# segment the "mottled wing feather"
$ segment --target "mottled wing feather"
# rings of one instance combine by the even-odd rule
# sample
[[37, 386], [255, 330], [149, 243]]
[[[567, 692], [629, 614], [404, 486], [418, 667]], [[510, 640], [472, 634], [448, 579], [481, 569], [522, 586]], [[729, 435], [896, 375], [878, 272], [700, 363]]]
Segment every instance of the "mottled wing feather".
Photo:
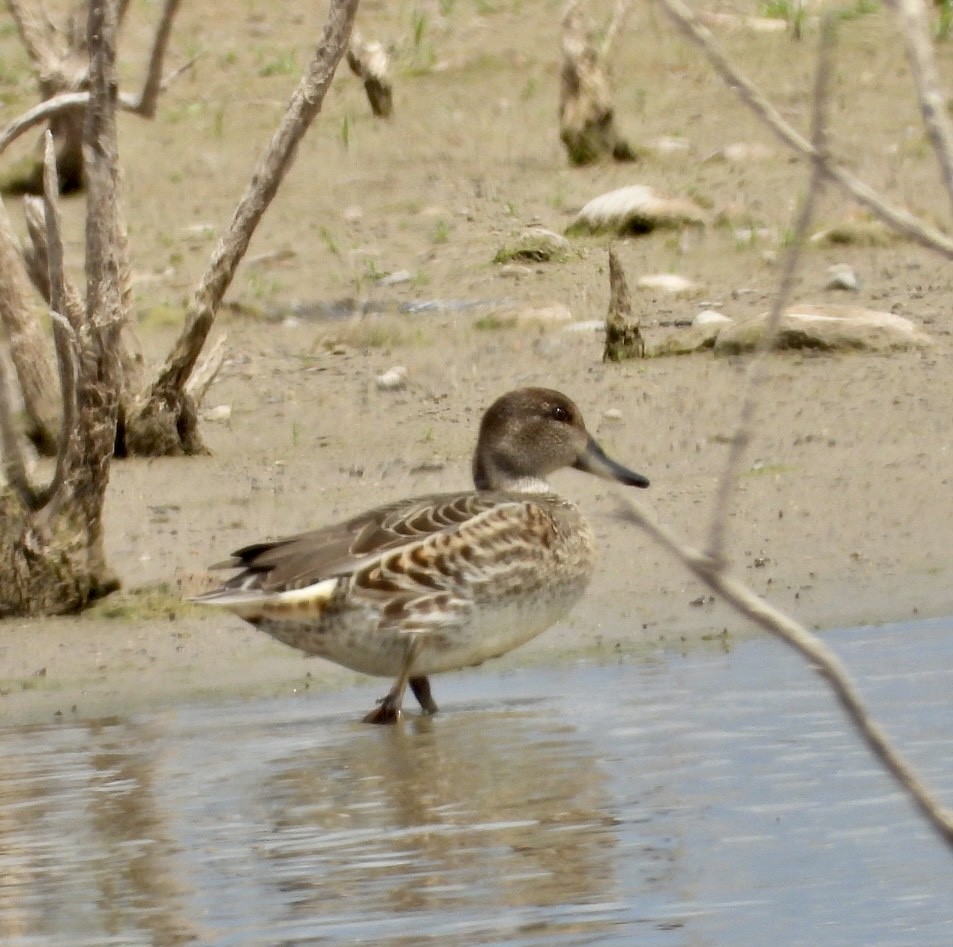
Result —
[[252, 544], [237, 551], [217, 567], [242, 569], [225, 584], [225, 588], [258, 588], [268, 592], [302, 588], [334, 576], [348, 576], [374, 562], [387, 552], [418, 544], [420, 540], [456, 532], [463, 525], [511, 498], [504, 494], [481, 492], [461, 494], [457, 493], [403, 500], [377, 507], [342, 523], [274, 541]]
[[400, 547], [388, 550], [352, 575], [352, 592], [365, 600], [378, 599], [385, 603], [381, 610], [381, 627], [391, 626], [406, 632], [425, 632], [431, 635], [463, 623], [473, 608], [484, 601], [501, 608], [509, 597], [520, 598], [543, 587], [547, 581], [546, 556], [557, 536], [550, 512], [531, 500], [496, 495], [492, 503], [481, 504], [481, 509], [459, 525], [432, 532]]

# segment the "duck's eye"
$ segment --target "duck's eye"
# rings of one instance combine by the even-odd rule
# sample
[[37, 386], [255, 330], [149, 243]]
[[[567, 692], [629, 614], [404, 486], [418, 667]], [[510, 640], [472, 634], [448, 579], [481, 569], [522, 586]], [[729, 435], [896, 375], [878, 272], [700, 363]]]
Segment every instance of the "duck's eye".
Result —
[[554, 405], [551, 409], [551, 415], [552, 419], [558, 422], [569, 422], [571, 418], [570, 412], [564, 405]]

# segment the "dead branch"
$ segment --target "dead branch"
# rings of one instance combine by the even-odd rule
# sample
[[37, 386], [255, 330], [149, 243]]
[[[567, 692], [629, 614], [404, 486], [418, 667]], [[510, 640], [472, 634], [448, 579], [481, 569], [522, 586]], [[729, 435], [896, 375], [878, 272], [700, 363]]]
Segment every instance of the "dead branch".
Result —
[[60, 94], [41, 102], [7, 124], [0, 133], [0, 154], [10, 144], [27, 131], [69, 111], [77, 111], [85, 108], [89, 100], [89, 92], [71, 92]]
[[366, 42], [359, 32], [353, 30], [346, 54], [348, 64], [351, 70], [363, 83], [373, 114], [378, 117], [390, 117], [393, 109], [393, 93], [389, 75], [389, 60], [385, 49], [380, 42]]
[[40, 452], [49, 455], [55, 453], [59, 420], [59, 409], [56, 395], [53, 366], [31, 300], [28, 275], [3, 204], [0, 201], [0, 321], [9, 346], [10, 355], [18, 380], [28, 424], [26, 433]]
[[90, 574], [101, 585], [90, 592], [95, 597], [119, 585], [106, 565], [102, 523], [103, 504], [115, 442], [120, 388], [122, 378], [119, 352], [129, 290], [129, 273], [126, 232], [120, 202], [120, 177], [116, 129], [115, 88], [116, 33], [118, 25], [118, 10], [115, 0], [92, 0], [89, 11], [90, 75], [91, 100], [85, 114], [84, 145], [87, 191], [86, 259], [86, 334], [77, 390], [78, 420], [82, 450], [80, 470], [66, 472], [62, 501], [74, 505], [82, 522]]
[[6, 0], [7, 6], [16, 25], [22, 42], [31, 61], [39, 69], [59, 56], [56, 49], [54, 29], [50, 21], [36, 6], [23, 4], [20, 0]]
[[617, 0], [614, 9], [612, 18], [605, 32], [599, 51], [600, 60], [607, 62], [611, 54], [613, 45], [624, 28], [631, 6], [631, 0]]
[[163, 62], [171, 34], [173, 21], [181, 0], [166, 0], [159, 20], [151, 49], [149, 62], [143, 86], [138, 99], [129, 110], [145, 118], [154, 117], [159, 96], [163, 86], [162, 81]]
[[[21, 0], [7, 0], [23, 42], [32, 61], [43, 101], [8, 124], [0, 133], [0, 154], [13, 141], [30, 129], [42, 123], [50, 123], [57, 138], [57, 159], [60, 183], [64, 192], [83, 187], [82, 114], [90, 102], [88, 57], [84, 23], [80, 26], [78, 10], [72, 11], [62, 36], [42, 13], [41, 5], [27, 5]], [[155, 32], [142, 88], [137, 96], [114, 92], [122, 109], [147, 118], [154, 117], [159, 95], [163, 87], [162, 70], [174, 18], [181, 0], [165, 0]], [[38, 166], [30, 165], [17, 174], [12, 175], [6, 185], [9, 189], [27, 193], [42, 192], [42, 163]], [[124, 0], [119, 6], [119, 19], [124, 16], [128, 3]]]
[[[293, 94], [280, 125], [254, 171], [252, 178], [214, 252], [207, 269], [190, 303], [184, 328], [129, 429], [130, 440], [127, 445], [132, 452], [155, 453], [155, 444], [148, 442], [166, 429], [168, 445], [163, 451], [194, 453], [205, 452], [198, 431], [194, 405], [187, 401], [184, 388], [206, 341], [221, 301], [248, 246], [258, 223], [270, 204], [294, 158], [299, 142], [320, 110], [338, 64], [345, 51], [359, 0], [332, 0], [322, 38], [298, 86]], [[133, 429], [141, 425], [142, 435]]]
[[[650, 516], [642, 504], [627, 494], [617, 493], [622, 507], [620, 517], [642, 528], [731, 606], [802, 654], [827, 682], [867, 747], [910, 797], [923, 816], [944, 841], [953, 848], [953, 812], [944, 808], [870, 715], [845, 667], [831, 650], [803, 626], [763, 600], [727, 571], [723, 544], [728, 502], [743, 452], [748, 441], [764, 361], [762, 356], [751, 367], [739, 423], [716, 499], [708, 553], [691, 548]], [[810, 188], [800, 210], [795, 241], [785, 260], [785, 265], [771, 319], [774, 327], [789, 293], [799, 256], [797, 249], [806, 237], [813, 206], [823, 178], [831, 173], [825, 154], [824, 115], [826, 105], [832, 35], [831, 25], [825, 21], [814, 92], [812, 142], [805, 148], [813, 160]], [[766, 331], [761, 354], [769, 350], [771, 331]], [[662, 0], [667, 6], [679, 0]]]
[[709, 535], [708, 556], [715, 562], [724, 564], [729, 501], [736, 484], [743, 458], [751, 439], [755, 414], [760, 398], [759, 393], [767, 377], [766, 357], [772, 348], [782, 314], [791, 296], [802, 250], [823, 184], [826, 155], [826, 109], [828, 98], [834, 37], [833, 21], [826, 16], [822, 21], [818, 58], [812, 101], [812, 151], [816, 156], [812, 164], [808, 188], [796, 221], [793, 237], [784, 254], [778, 290], [775, 294], [767, 323], [753, 360], [748, 363], [742, 405], [738, 422], [716, 493]]
[[[118, 101], [121, 108], [134, 114], [150, 119], [154, 117], [160, 93], [166, 88], [172, 79], [194, 64], [195, 57], [164, 81], [162, 75], [164, 60], [180, 0], [166, 0], [158, 23], [150, 52], [149, 62], [141, 91], [136, 97], [120, 91]], [[52, 96], [11, 121], [0, 133], [0, 154], [11, 143], [30, 129], [64, 113], [84, 109], [89, 101], [89, 91], [71, 91]], [[40, 62], [48, 63], [55, 54], [49, 51], [46, 59]], [[19, 0], [7, 0], [12, 4], [19, 6]]]
[[609, 259], [610, 299], [606, 321], [603, 360], [616, 362], [644, 356], [645, 347], [640, 328], [640, 320], [632, 316], [631, 299], [623, 267], [614, 247], [609, 247]]
[[61, 221], [57, 201], [59, 192], [52, 135], [49, 131], [45, 137], [44, 160], [44, 199], [50, 312], [59, 373], [62, 408], [62, 416], [54, 475], [49, 486], [43, 495], [44, 504], [54, 497], [64, 498], [64, 487], [67, 474], [75, 469], [81, 459], [80, 433], [78, 423], [77, 387], [79, 371], [79, 352], [82, 312], [74, 311], [70, 319], [61, 315], [67, 308], [67, 288], [65, 276]]
[[[560, 136], [572, 165], [586, 165], [609, 157], [621, 161], [635, 160], [635, 151], [616, 129], [610, 86], [605, 62], [588, 31], [578, 0], [570, 0], [563, 17], [561, 43], [562, 57], [559, 112]], [[616, 9], [625, 11], [623, 4]]]
[[0, 446], [2, 450], [4, 474], [7, 482], [24, 508], [33, 510], [37, 505], [37, 497], [28, 477], [26, 463], [9, 400], [9, 390], [4, 360], [0, 358]]
[[942, 92], [927, 14], [922, 0], [888, 0], [900, 20], [901, 32], [906, 41], [908, 57], [925, 126], [936, 154], [947, 195], [953, 210], [953, 130], [947, 108], [946, 99]]
[[[810, 143], [786, 122], [755, 85], [736, 68], [717, 45], [709, 30], [700, 23], [692, 11], [680, 0], [659, 0], [665, 10], [684, 33], [703, 50], [718, 74], [765, 123], [783, 143], [803, 157], [816, 161], [818, 157]], [[827, 158], [822, 165], [825, 175], [839, 188], [898, 232], [949, 259], [953, 259], [953, 240], [908, 212], [885, 201], [869, 186]]]
[[220, 335], [196, 365], [186, 385], [186, 392], [197, 407], [201, 406], [209, 389], [223, 366], [226, 352], [225, 346], [226, 336]]
[[947, 844], [953, 847], [953, 812], [945, 808], [920, 779], [915, 771], [890, 741], [883, 729], [873, 721], [847, 670], [833, 652], [817, 637], [791, 618], [760, 598], [742, 582], [728, 573], [721, 564], [683, 542], [651, 517], [640, 501], [618, 491], [617, 496], [623, 505], [620, 516], [638, 526], [677, 558], [711, 589], [741, 613], [800, 653], [830, 685], [837, 699], [869, 749], [912, 799], [931, 826]]

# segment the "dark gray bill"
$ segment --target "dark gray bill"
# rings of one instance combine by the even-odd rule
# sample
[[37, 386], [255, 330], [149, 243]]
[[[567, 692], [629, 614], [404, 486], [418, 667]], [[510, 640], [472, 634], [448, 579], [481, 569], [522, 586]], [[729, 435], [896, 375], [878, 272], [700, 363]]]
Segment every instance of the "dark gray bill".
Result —
[[596, 441], [590, 435], [585, 450], [573, 466], [578, 469], [605, 479], [617, 481], [625, 485], [643, 488], [648, 487], [650, 483], [647, 478], [630, 470], [608, 457]]

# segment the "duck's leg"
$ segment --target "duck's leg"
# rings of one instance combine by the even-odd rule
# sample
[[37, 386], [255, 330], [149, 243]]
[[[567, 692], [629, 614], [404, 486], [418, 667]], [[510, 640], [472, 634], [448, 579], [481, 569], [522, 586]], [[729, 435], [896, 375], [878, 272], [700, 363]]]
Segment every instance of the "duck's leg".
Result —
[[431, 694], [431, 689], [429, 679], [425, 676], [418, 676], [409, 678], [409, 685], [416, 699], [426, 714], [431, 715], [436, 714], [439, 709]]
[[419, 639], [415, 636], [410, 636], [408, 641], [403, 663], [399, 674], [393, 686], [386, 696], [379, 701], [377, 706], [363, 718], [363, 722], [377, 724], [394, 724], [400, 717], [403, 697], [410, 678], [412, 667], [420, 646]]

